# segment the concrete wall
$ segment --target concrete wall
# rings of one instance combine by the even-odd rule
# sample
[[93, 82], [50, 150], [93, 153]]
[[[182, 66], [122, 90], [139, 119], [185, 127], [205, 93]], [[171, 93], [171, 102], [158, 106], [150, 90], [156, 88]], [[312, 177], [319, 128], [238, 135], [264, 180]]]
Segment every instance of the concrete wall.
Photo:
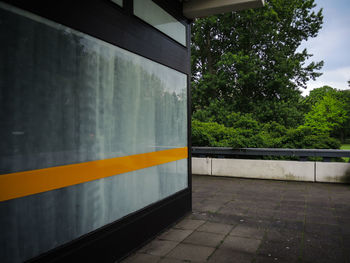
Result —
[[316, 181], [321, 182], [325, 182], [344, 183], [350, 183], [350, 163], [328, 163], [316, 162]]
[[193, 157], [192, 160], [192, 171], [194, 174], [203, 175], [211, 175], [212, 159], [213, 158], [197, 158]]
[[252, 178], [270, 179], [285, 180], [308, 181], [314, 181], [314, 162], [281, 161], [263, 160], [252, 160], [230, 159], [212, 159], [212, 175], [225, 176]]
[[248, 178], [283, 180], [319, 182], [350, 183], [350, 163], [335, 163], [313, 162], [291, 161], [258, 160], [234, 159], [204, 158], [192, 158], [192, 173], [194, 174], [235, 177]]

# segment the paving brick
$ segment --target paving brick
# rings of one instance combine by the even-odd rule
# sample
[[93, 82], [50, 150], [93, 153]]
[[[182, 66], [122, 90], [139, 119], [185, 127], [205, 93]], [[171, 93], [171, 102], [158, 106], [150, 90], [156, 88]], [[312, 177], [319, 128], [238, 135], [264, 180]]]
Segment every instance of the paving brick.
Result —
[[259, 218], [261, 217], [252, 218], [247, 217], [239, 220], [239, 225], [242, 225], [250, 227], [255, 227], [255, 228], [264, 230], [270, 226], [273, 219], [271, 218]]
[[306, 194], [302, 194], [296, 195], [294, 193], [290, 193], [288, 194], [284, 194], [283, 196], [283, 200], [286, 201], [306, 201]]
[[293, 261], [297, 259], [301, 255], [301, 251], [302, 247], [301, 239], [295, 239], [287, 241], [285, 240], [273, 241], [265, 239], [264, 239], [259, 248], [257, 252], [257, 255], [264, 257], [271, 258], [276, 258], [281, 262], [283, 262], [288, 259], [293, 259]]
[[201, 206], [197, 208], [198, 211], [209, 212], [213, 212], [213, 213], [220, 209], [224, 204], [224, 202], [215, 201], [209, 200], [208, 199], [201, 202]]
[[273, 220], [270, 226], [273, 229], [280, 230], [293, 231], [300, 232], [304, 231], [304, 222], [302, 221], [295, 221], [278, 218], [277, 218]]
[[270, 208], [262, 207], [258, 206], [260, 207], [256, 209], [256, 214], [259, 216], [271, 217], [275, 214], [276, 210], [275, 206], [274, 208]]
[[140, 250], [139, 252], [146, 253], [151, 255], [160, 256], [164, 256], [167, 254], [178, 245], [178, 242], [169, 241], [165, 240], [153, 240], [153, 241], [141, 249]]
[[196, 211], [201, 211], [202, 207], [202, 204], [199, 202], [193, 202], [192, 205], [192, 210], [198, 212]]
[[[205, 262], [210, 254], [209, 262], [252, 262], [256, 263], [267, 262], [300, 263], [329, 262], [333, 263], [344, 262], [350, 263], [350, 188], [344, 185], [334, 184], [305, 183], [216, 177], [193, 176], [193, 212], [183, 221], [141, 250], [146, 254], [141, 262], [161, 262], [165, 263], [192, 262]], [[217, 242], [221, 243], [216, 250], [213, 249]], [[135, 254], [132, 262], [138, 262]], [[217, 240], [225, 235], [223, 242]]]
[[300, 242], [302, 238], [303, 234], [302, 232], [295, 231], [284, 229], [269, 229], [266, 234], [266, 239], [270, 241], [281, 242], [289, 243], [293, 243]]
[[336, 208], [333, 212], [336, 216], [340, 217], [345, 218], [348, 220], [350, 220], [350, 210], [348, 211], [341, 210], [337, 209]]
[[206, 261], [208, 257], [212, 254], [215, 249], [215, 248], [210, 247], [200, 246], [189, 244], [179, 244], [178, 246], [167, 255], [167, 257], [196, 262], [202, 262]]
[[127, 258], [126, 260], [122, 261], [122, 263], [154, 263], [159, 261], [160, 259], [160, 257], [147, 254], [141, 253], [137, 253]]
[[178, 259], [170, 258], [164, 257], [166, 258], [161, 259], [158, 263], [183, 263], [184, 261]]
[[274, 219], [284, 221], [300, 221], [300, 222], [305, 220], [305, 212], [299, 211], [275, 211], [274, 215]]
[[307, 206], [305, 211], [308, 216], [323, 216], [327, 217], [328, 216], [333, 216], [334, 213], [333, 210], [326, 207], [319, 207]]
[[245, 219], [245, 217], [238, 216], [236, 215], [232, 215], [220, 213], [208, 213], [207, 221], [212, 222], [225, 224], [229, 224], [234, 225], [239, 223], [240, 221]]
[[323, 239], [336, 240], [340, 237], [342, 232], [340, 227], [336, 225], [321, 224], [311, 223], [306, 223], [305, 228], [305, 234], [307, 234], [317, 239]]
[[209, 220], [210, 216], [211, 213], [199, 211], [193, 210], [189, 217], [191, 219], [199, 220], [203, 220], [205, 221]]
[[308, 223], [315, 224], [313, 223], [320, 224], [324, 224], [337, 225], [338, 223], [338, 219], [334, 216], [330, 215], [330, 216], [313, 216], [306, 215], [306, 219], [305, 217], [306, 223]]
[[183, 219], [185, 220], [183, 220], [174, 226], [174, 228], [178, 228], [188, 230], [194, 230], [198, 228], [200, 226], [206, 222], [203, 220]]
[[197, 245], [205, 246], [214, 247], [214, 248], [220, 245], [221, 241], [224, 239], [225, 235], [221, 234], [217, 234], [204, 232], [199, 232], [195, 231], [182, 242], [185, 243], [189, 243]]
[[316, 239], [309, 236], [305, 236], [304, 249], [303, 254], [303, 258], [305, 262], [315, 262], [316, 257], [318, 262], [345, 262], [346, 255], [340, 243], [331, 242], [330, 240], [322, 239]]
[[212, 233], [223, 234], [225, 235], [229, 233], [233, 226], [228, 224], [224, 224], [211, 222], [206, 222], [206, 223], [200, 226], [197, 230], [198, 231], [208, 232]]
[[193, 230], [175, 229], [169, 229], [169, 230], [160, 235], [158, 238], [162, 240], [167, 240], [180, 242], [182, 241], [193, 232]]
[[218, 213], [224, 214], [231, 215], [243, 216], [247, 214], [248, 210], [248, 208], [240, 208], [236, 207], [238, 208], [226, 207], [221, 207], [223, 208], [219, 209]]
[[315, 248], [319, 247], [320, 249], [323, 247], [346, 247], [344, 243], [344, 241], [341, 235], [339, 236], [334, 236], [330, 237], [322, 236], [315, 235], [311, 233], [305, 233], [304, 236], [304, 243], [305, 247], [311, 247]]
[[261, 242], [260, 240], [248, 238], [233, 236], [227, 236], [220, 247], [218, 248], [223, 249], [228, 249], [236, 252], [245, 253], [255, 254]]
[[237, 225], [230, 233], [230, 235], [244, 237], [252, 238], [257, 239], [262, 239], [264, 235], [265, 231], [261, 229], [255, 228], [257, 227], [253, 227], [246, 225]]
[[209, 259], [209, 262], [222, 263], [230, 263], [234, 262], [245, 263], [250, 263], [254, 257], [254, 255], [245, 253], [242, 253], [236, 252], [230, 249], [217, 249]]
[[284, 263], [298, 263], [303, 262], [298, 259], [300, 258], [293, 258], [295, 257], [287, 258], [282, 258], [270, 256], [263, 256], [259, 255], [254, 259], [254, 263], [275, 263], [279, 262]]
[[290, 212], [303, 213], [305, 210], [305, 206], [297, 206], [285, 205], [281, 204], [279, 208], [280, 211]]
[[235, 190], [231, 190], [231, 194], [225, 193], [218, 193], [212, 197], [214, 201], [219, 201], [219, 200], [223, 202], [223, 204], [227, 204], [226, 203], [234, 201], [236, 197], [236, 194], [232, 194], [234, 193], [233, 191]]

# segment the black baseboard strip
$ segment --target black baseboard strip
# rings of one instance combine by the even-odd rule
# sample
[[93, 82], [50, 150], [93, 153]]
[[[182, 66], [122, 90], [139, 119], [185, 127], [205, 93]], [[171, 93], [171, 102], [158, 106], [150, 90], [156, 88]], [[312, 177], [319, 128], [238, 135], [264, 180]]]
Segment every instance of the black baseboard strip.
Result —
[[71, 242], [57, 248], [28, 261], [37, 263], [42, 262], [48, 262], [52, 263], [63, 262], [116, 262], [128, 255], [136, 249], [143, 245], [147, 241], [153, 238], [159, 233], [180, 219], [186, 214], [191, 211], [191, 193], [190, 189], [186, 189], [163, 200], [125, 217]]

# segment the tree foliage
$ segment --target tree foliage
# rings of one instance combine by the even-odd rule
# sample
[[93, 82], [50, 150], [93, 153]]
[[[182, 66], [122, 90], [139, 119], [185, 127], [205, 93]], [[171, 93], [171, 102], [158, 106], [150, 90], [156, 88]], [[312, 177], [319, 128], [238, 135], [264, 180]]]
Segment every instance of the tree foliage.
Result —
[[192, 129], [192, 144], [198, 146], [228, 146], [236, 148], [299, 148], [322, 149], [328, 148], [337, 149], [341, 146], [340, 141], [343, 141], [350, 133], [350, 90], [341, 91], [325, 86], [314, 90], [305, 98], [299, 103], [309, 110], [304, 114], [302, 122], [296, 127], [289, 127], [281, 123], [274, 121], [261, 122], [257, 120], [257, 116], [250, 113], [230, 112], [217, 101], [213, 102], [206, 110], [198, 110], [193, 114]]
[[300, 126], [297, 128], [286, 129], [283, 125], [273, 122], [265, 124], [259, 124], [258, 128], [254, 129], [227, 127], [216, 122], [201, 122], [197, 120], [192, 120], [192, 144], [196, 146], [230, 147], [237, 148], [298, 148], [321, 149], [328, 149], [326, 148], [337, 149], [340, 147], [340, 143], [337, 139], [330, 137], [328, 133], [320, 133], [307, 126]]
[[323, 23], [322, 9], [316, 10], [315, 0], [267, 0], [264, 8], [219, 15], [194, 21], [192, 32], [192, 96], [193, 100], [192, 143], [198, 146], [229, 146], [237, 148], [248, 147], [287, 148], [340, 148], [340, 142], [350, 135], [350, 91], [339, 91], [328, 86], [313, 90], [306, 98], [302, 97], [299, 88], [306, 87], [307, 82], [318, 77], [323, 62], [305, 63], [312, 55], [305, 50], [299, 49], [301, 43], [311, 37], [316, 37]]
[[321, 133], [330, 133], [334, 132], [342, 127], [342, 126], [349, 118], [345, 103], [341, 100], [337, 99], [336, 97], [329, 93], [327, 93], [320, 101], [313, 105], [311, 111], [306, 114], [305, 119], [305, 126], [311, 127], [313, 129]]
[[[322, 66], [323, 62], [311, 63], [306, 66], [306, 60], [312, 56], [306, 50], [298, 51], [301, 42], [311, 37], [315, 37], [322, 26], [322, 10], [314, 11], [314, 0], [268, 0], [263, 8], [230, 13], [196, 20], [192, 28], [192, 70], [193, 74], [192, 83], [193, 111], [208, 108], [213, 100], [217, 100], [233, 111], [239, 111], [245, 113], [259, 113], [259, 119], [264, 120], [273, 118], [278, 111], [276, 104], [280, 103], [286, 105], [284, 115], [277, 117], [282, 118], [301, 111], [294, 107], [300, 99], [300, 93], [297, 87], [305, 87], [307, 81], [320, 75], [318, 71]], [[266, 116], [261, 114], [266, 111]], [[297, 115], [297, 119], [302, 117]]]
[[312, 90], [309, 95], [305, 98], [304, 102], [309, 107], [309, 111], [305, 116], [305, 125], [311, 127], [320, 132], [327, 132], [332, 136], [338, 138], [344, 143], [346, 137], [350, 136], [350, 90], [337, 90], [328, 86], [324, 86], [320, 88]]

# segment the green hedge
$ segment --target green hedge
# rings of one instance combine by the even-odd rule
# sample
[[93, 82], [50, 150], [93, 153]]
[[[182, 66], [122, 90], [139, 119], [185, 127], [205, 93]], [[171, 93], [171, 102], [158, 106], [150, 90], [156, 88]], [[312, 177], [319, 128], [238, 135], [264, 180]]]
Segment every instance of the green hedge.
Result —
[[275, 122], [265, 124], [253, 123], [236, 123], [241, 126], [241, 128], [229, 127], [213, 122], [202, 122], [194, 119], [192, 122], [192, 146], [199, 146], [225, 147], [242, 148], [286, 148], [309, 149], [339, 149], [341, 145], [339, 140], [331, 137], [326, 133], [316, 133], [312, 128], [305, 126], [300, 126], [297, 128], [293, 128], [287, 129], [283, 126]]

